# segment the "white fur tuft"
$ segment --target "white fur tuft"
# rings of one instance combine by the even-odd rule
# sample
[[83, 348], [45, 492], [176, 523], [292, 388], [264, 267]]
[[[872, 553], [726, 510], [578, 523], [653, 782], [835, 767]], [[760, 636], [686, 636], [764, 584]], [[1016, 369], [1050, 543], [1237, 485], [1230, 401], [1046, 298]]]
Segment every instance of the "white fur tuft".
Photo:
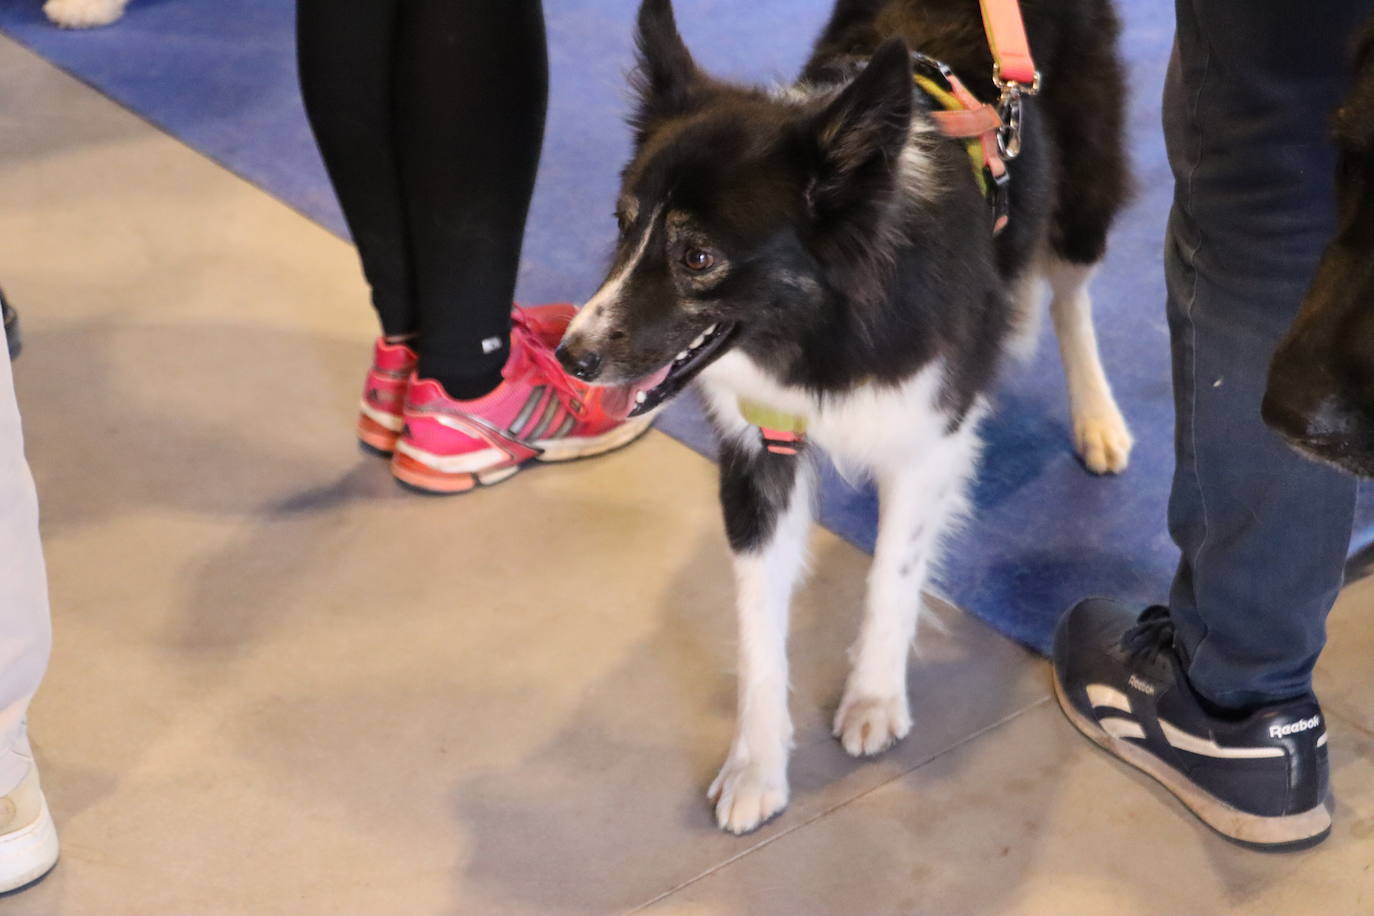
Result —
[[43, 7], [44, 12], [51, 22], [63, 28], [81, 29], [109, 25], [121, 18], [128, 0], [47, 0]]

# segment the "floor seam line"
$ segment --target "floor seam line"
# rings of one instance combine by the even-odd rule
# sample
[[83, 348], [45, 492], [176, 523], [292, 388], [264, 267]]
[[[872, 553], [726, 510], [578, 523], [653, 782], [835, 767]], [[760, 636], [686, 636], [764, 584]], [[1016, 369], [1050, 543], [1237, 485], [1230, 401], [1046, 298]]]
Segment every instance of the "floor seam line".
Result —
[[907, 776], [985, 735], [997, 730], [1024, 715], [1049, 703], [1053, 697], [1046, 695], [985, 726], [919, 762], [856, 794], [840, 801], [818, 812], [805, 821], [778, 833], [730, 857], [719, 862], [697, 875], [684, 881], [625, 912], [626, 916], [641, 912], [777, 841], [809, 826], [843, 808]]

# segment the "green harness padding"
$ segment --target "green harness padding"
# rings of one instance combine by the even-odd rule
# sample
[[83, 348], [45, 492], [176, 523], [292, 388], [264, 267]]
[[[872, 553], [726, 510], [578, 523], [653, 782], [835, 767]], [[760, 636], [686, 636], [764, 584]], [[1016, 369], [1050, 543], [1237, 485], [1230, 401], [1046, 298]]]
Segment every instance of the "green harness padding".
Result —
[[773, 430], [800, 435], [806, 433], [807, 423], [806, 418], [776, 410], [742, 397], [737, 402], [741, 414], [748, 423], [761, 429]]

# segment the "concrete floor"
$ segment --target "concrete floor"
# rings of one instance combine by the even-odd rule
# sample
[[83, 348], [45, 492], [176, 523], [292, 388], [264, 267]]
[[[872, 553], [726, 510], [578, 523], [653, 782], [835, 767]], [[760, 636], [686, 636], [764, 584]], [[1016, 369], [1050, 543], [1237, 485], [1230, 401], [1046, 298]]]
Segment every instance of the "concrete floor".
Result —
[[918, 726], [903, 746], [868, 764], [848, 760], [827, 734], [868, 559], [826, 531], [816, 531], [814, 574], [798, 603], [792, 649], [798, 734], [792, 807], [758, 833], [739, 839], [716, 831], [703, 793], [729, 741], [733, 709], [731, 584], [709, 462], [659, 434], [599, 461], [530, 471], [499, 487], [449, 501], [406, 495], [350, 439], [355, 397], [373, 331], [353, 251], [338, 239], [4, 38], [0, 45], [0, 278], [24, 316], [27, 349], [15, 369], [42, 506], [56, 630], [55, 657], [30, 723], [63, 846], [62, 864], [40, 887], [0, 902], [0, 914], [169, 914], [828, 913], [1358, 913], [1374, 908], [1374, 697], [1372, 584], [1352, 586], [1338, 607], [1319, 685], [1328, 707], [1339, 809], [1332, 840], [1314, 851], [1279, 857], [1244, 852], [1211, 835], [1160, 789], [1082, 741], [1051, 703], [1045, 663], [945, 604], [926, 622], [912, 679]]

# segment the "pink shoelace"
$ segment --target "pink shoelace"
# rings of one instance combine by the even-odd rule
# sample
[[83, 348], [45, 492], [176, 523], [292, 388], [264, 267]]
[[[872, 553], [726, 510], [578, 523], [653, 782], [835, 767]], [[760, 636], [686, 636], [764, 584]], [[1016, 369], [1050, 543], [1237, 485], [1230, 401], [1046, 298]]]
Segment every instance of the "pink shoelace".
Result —
[[584, 403], [586, 395], [575, 388], [572, 380], [565, 372], [555, 354], [530, 326], [522, 308], [515, 306], [512, 313], [512, 358], [506, 369], [507, 377], [516, 378], [522, 377], [526, 371], [532, 369], [536, 371], [566, 397], [568, 406]]

